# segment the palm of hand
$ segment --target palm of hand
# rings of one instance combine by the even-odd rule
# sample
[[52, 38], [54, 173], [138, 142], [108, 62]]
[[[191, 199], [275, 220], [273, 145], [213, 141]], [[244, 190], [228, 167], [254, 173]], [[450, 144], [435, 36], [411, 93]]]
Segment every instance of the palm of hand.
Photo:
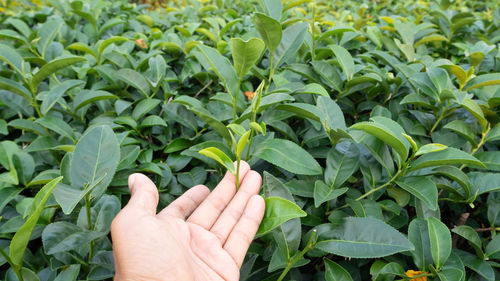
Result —
[[241, 189], [236, 193], [234, 177], [228, 173], [211, 194], [205, 186], [196, 186], [192, 188], [156, 215], [156, 209], [158, 194], [154, 185], [148, 178], [142, 175], [134, 175], [134, 182], [129, 184], [132, 191], [132, 197], [128, 204], [118, 215], [112, 223], [112, 232], [116, 270], [115, 280], [192, 280], [200, 281], [231, 280], [239, 280], [239, 271], [248, 247], [254, 236], [264, 212], [264, 202], [258, 194], [262, 180], [259, 174], [250, 170], [245, 162], [240, 169]]

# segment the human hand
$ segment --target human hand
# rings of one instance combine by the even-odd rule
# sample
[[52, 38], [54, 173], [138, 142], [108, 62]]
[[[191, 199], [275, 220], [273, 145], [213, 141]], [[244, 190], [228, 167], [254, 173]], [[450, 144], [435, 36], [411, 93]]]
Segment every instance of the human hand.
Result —
[[228, 172], [212, 192], [204, 185], [194, 186], [160, 212], [156, 213], [159, 196], [155, 184], [143, 174], [134, 174], [129, 177], [129, 186], [132, 195], [128, 203], [113, 220], [111, 230], [116, 273], [115, 281], [132, 280], [145, 280], [210, 281], [217, 280], [234, 281], [239, 280], [239, 271], [249, 246], [253, 239], [263, 217], [265, 206], [263, 198], [258, 195], [262, 180], [258, 173], [250, 169], [249, 165], [242, 161], [240, 165], [240, 189], [236, 191], [234, 176]]

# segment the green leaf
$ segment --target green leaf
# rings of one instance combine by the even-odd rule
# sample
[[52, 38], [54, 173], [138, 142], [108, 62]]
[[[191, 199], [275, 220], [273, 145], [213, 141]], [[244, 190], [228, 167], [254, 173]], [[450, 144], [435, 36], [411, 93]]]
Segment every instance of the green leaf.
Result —
[[409, 176], [396, 180], [396, 184], [419, 199], [426, 203], [429, 208], [434, 211], [438, 209], [438, 192], [436, 184], [428, 178], [423, 176]]
[[20, 268], [22, 264], [24, 254], [34, 228], [52, 192], [56, 186], [62, 179], [62, 177], [59, 177], [52, 180], [41, 188], [40, 190], [36, 195], [34, 201], [38, 202], [35, 209], [27, 220], [23, 225], [16, 233], [12, 239], [10, 244], [10, 248], [9, 255], [14, 265]]
[[415, 45], [415, 49], [416, 48], [422, 44], [428, 43], [431, 42], [447, 41], [449, 40], [445, 37], [441, 35], [437, 34], [434, 34], [424, 37], [418, 41]]
[[495, 274], [494, 270], [488, 262], [484, 260], [477, 257], [477, 256], [467, 252], [459, 250], [453, 250], [458, 254], [460, 258], [463, 262], [465, 266], [469, 268], [486, 280], [489, 281], [496, 281]]
[[443, 150], [428, 153], [421, 156], [417, 159], [411, 162], [411, 170], [415, 170], [433, 166], [452, 165], [461, 165], [463, 164], [480, 166], [484, 167], [484, 165], [476, 158], [465, 152], [455, 148], [448, 147]]
[[234, 165], [232, 160], [223, 152], [219, 149], [215, 147], [209, 147], [199, 151], [199, 153], [217, 161], [233, 174], [235, 174], [236, 173]]
[[475, 146], [476, 142], [474, 138], [474, 134], [469, 126], [469, 125], [462, 120], [455, 120], [445, 125], [443, 128], [448, 129], [460, 135], [468, 140], [471, 144]]
[[473, 172], [469, 172], [468, 175], [471, 181], [471, 187], [474, 189], [470, 192], [475, 195], [480, 195], [486, 193], [500, 190], [500, 173], [493, 173]]
[[480, 125], [483, 133], [484, 131], [485, 133], [487, 126], [488, 122], [485, 118], [482, 110], [477, 103], [472, 100], [468, 98], [464, 98], [461, 104], [461, 105], [475, 117]]
[[43, 100], [40, 108], [43, 115], [47, 114], [51, 109], [66, 92], [71, 89], [79, 86], [83, 86], [86, 82], [79, 80], [66, 80], [59, 85], [54, 88], [50, 90], [46, 97]]
[[118, 43], [128, 41], [128, 39], [124, 37], [118, 36], [113, 36], [109, 38], [101, 42], [101, 43], [98, 48], [98, 52], [97, 61], [101, 63], [101, 59], [104, 52], [107, 47], [114, 43]]
[[429, 237], [430, 239], [430, 247], [433, 260], [435, 265], [437, 269], [441, 268], [446, 262], [451, 253], [452, 246], [451, 235], [448, 227], [444, 224], [438, 219], [432, 216], [427, 219]]
[[330, 149], [327, 155], [326, 163], [325, 176], [325, 183], [333, 188], [337, 188], [344, 184], [347, 179], [358, 170], [359, 166], [359, 159], [360, 157], [358, 148], [354, 142], [346, 142], [342, 143], [342, 147], [339, 143], [336, 148]]
[[44, 229], [42, 235], [42, 240], [45, 253], [51, 255], [63, 252], [68, 252], [78, 248], [106, 234], [104, 233], [92, 231], [82, 228], [72, 223], [61, 221], [47, 225]]
[[253, 155], [269, 162], [279, 167], [296, 174], [309, 175], [316, 175], [322, 173], [322, 168], [312, 156], [306, 151], [295, 143], [287, 140], [279, 139], [270, 139], [264, 141], [258, 145]]
[[240, 79], [241, 80], [246, 73], [259, 61], [265, 48], [265, 43], [261, 39], [255, 38], [251, 38], [246, 41], [240, 38], [231, 38], [231, 51], [235, 70]]
[[88, 60], [83, 57], [78, 57], [74, 56], [76, 57], [57, 58], [46, 64], [41, 67], [38, 72], [34, 74], [32, 80], [31, 78], [30, 87], [34, 93], [37, 89], [39, 84], [45, 79], [59, 70], [71, 65]]
[[150, 92], [151, 91], [150, 86], [144, 76], [134, 70], [125, 68], [126, 69], [120, 69], [115, 75], [115, 77], [123, 82], [132, 86], [145, 96], [148, 97]]
[[348, 191], [348, 188], [345, 187], [336, 189], [331, 187], [327, 185], [323, 182], [319, 180], [315, 182], [314, 191], [314, 203], [315, 207], [319, 207], [322, 203], [332, 200], [340, 196]]
[[38, 52], [42, 57], [46, 57], [46, 52], [49, 46], [52, 42], [61, 28], [64, 22], [61, 20], [48, 20], [42, 25], [38, 31], [38, 36], [40, 39], [37, 43], [37, 48]]
[[146, 114], [152, 111], [157, 105], [161, 103], [161, 100], [157, 99], [144, 99], [137, 103], [137, 104], [133, 110], [132, 115], [132, 116], [135, 120], [139, 120], [140, 119]]
[[283, 30], [281, 40], [279, 44], [273, 53], [273, 69], [276, 69], [284, 63], [296, 58], [297, 52], [302, 45], [305, 35], [307, 32], [308, 23], [297, 23]]
[[97, 56], [93, 49], [90, 48], [90, 47], [83, 43], [79, 42], [76, 42], [71, 44], [67, 47], [65, 48], [72, 50], [83, 52], [91, 55], [95, 58], [97, 59]]
[[454, 228], [451, 231], [455, 233], [466, 239], [474, 249], [476, 251], [476, 255], [481, 258], [483, 258], [484, 254], [482, 250], [482, 244], [481, 239], [478, 234], [472, 227], [466, 225], [462, 225]]
[[45, 116], [36, 120], [35, 123], [42, 125], [42, 126], [51, 130], [59, 134], [72, 140], [75, 140], [73, 130], [70, 125], [69, 125], [63, 120], [59, 118], [49, 116]]
[[100, 100], [111, 99], [118, 99], [118, 97], [108, 92], [99, 90], [98, 91], [92, 90], [83, 90], [76, 96], [73, 102], [73, 109], [75, 112], [77, 111], [82, 107], [89, 104]]
[[415, 246], [415, 249], [410, 252], [413, 258], [415, 264], [420, 270], [426, 271], [429, 265], [432, 264], [432, 256], [430, 246], [430, 242], [427, 222], [422, 219], [414, 218], [410, 223], [408, 229], [408, 238], [411, 243]]
[[499, 85], [500, 83], [500, 73], [488, 73], [490, 74], [486, 74], [480, 75], [468, 81], [465, 87], [465, 91], [468, 91], [481, 87], [493, 85]]
[[73, 264], [69, 266], [62, 270], [54, 280], [55, 281], [76, 281], [80, 272], [80, 269], [81, 265], [79, 264]]
[[260, 0], [259, 2], [268, 16], [273, 18], [278, 21], [280, 20], [283, 8], [280, 0]]
[[255, 13], [252, 20], [255, 25], [255, 27], [259, 33], [272, 55], [280, 43], [282, 39], [282, 28], [280, 23], [276, 20], [261, 13]]
[[241, 154], [243, 151], [246, 145], [250, 135], [251, 131], [249, 130], [241, 136], [236, 147], [236, 155], [240, 160], [241, 158]]
[[367, 28], [366, 32], [371, 41], [379, 48], [382, 48], [383, 43], [383, 39], [382, 34], [380, 30], [377, 26], [367, 26]]
[[22, 56], [14, 49], [9, 46], [2, 44], [0, 44], [0, 59], [8, 64], [16, 71], [23, 76], [24, 76], [24, 65], [23, 67], [24, 61]]
[[500, 257], [500, 235], [497, 234], [488, 244], [486, 247], [485, 252], [486, 256], [491, 259], [499, 259]]
[[403, 135], [404, 131], [400, 125], [391, 119], [384, 117], [379, 116], [372, 118], [373, 122], [360, 122], [353, 125], [349, 128], [355, 129], [362, 130], [376, 137], [391, 146], [399, 155], [403, 161], [407, 160], [410, 144], [407, 139]]
[[320, 236], [320, 241], [316, 244], [316, 248], [326, 252], [341, 256], [352, 258], [376, 258], [390, 255], [401, 252], [414, 250], [414, 247], [405, 236], [384, 222], [377, 219], [371, 218], [347, 217], [342, 220], [337, 227], [323, 237]]
[[267, 233], [285, 222], [290, 220], [294, 218], [304, 217], [308, 214], [305, 212], [298, 206], [292, 202], [287, 200], [280, 197], [269, 197], [265, 199], [266, 210], [265, 211], [264, 217], [260, 225], [257, 235], [262, 235]]
[[25, 87], [18, 83], [10, 79], [7, 79], [3, 77], [0, 77], [0, 89], [6, 90], [13, 93], [23, 97], [24, 98], [29, 102], [31, 103], [32, 102], [32, 98], [31, 94]]
[[[233, 100], [237, 99], [239, 91], [238, 86], [238, 76], [234, 68], [229, 60], [218, 52], [216, 49], [207, 46], [201, 45], [197, 45], [197, 47], [200, 52], [196, 52], [194, 53], [199, 62], [200, 62], [207, 71], [211, 70], [215, 72], [219, 78], [223, 83], [227, 91], [231, 96]], [[204, 64], [203, 61], [208, 62], [208, 65]], [[200, 54], [203, 56], [201, 58]]]
[[353, 281], [352, 277], [351, 276], [348, 271], [338, 264], [326, 258], [323, 259], [325, 266], [325, 277], [326, 281]]
[[89, 128], [82, 136], [79, 140], [75, 148], [73, 155], [70, 173], [72, 186], [81, 190], [91, 186], [96, 185], [92, 193], [95, 197], [101, 195], [106, 189], [110, 183], [115, 173], [116, 168], [120, 159], [120, 151], [118, 141], [112, 129], [107, 126], [103, 125]]
[[300, 91], [300, 93], [315, 94], [321, 96], [329, 97], [329, 95], [327, 91], [322, 85], [315, 83], [309, 83], [311, 84], [307, 84], [304, 89]]
[[330, 49], [332, 50], [340, 65], [342, 69], [347, 80], [351, 80], [353, 77], [355, 70], [354, 60], [353, 59], [349, 52], [344, 48], [338, 45], [329, 45]]

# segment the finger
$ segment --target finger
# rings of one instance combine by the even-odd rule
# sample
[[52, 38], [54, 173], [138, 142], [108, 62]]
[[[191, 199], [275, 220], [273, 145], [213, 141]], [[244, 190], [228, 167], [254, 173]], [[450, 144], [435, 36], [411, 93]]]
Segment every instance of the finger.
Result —
[[264, 214], [265, 206], [264, 199], [259, 195], [253, 195], [249, 201], [242, 216], [232, 231], [223, 247], [233, 258], [240, 268], [242, 264], [249, 246], [253, 240]]
[[[221, 277], [225, 280], [239, 280], [239, 267], [237, 267], [232, 257], [222, 247], [217, 238], [206, 231], [205, 229], [198, 225], [188, 223], [192, 239], [190, 246], [195, 255], [210, 267], [210, 268], [218, 274], [217, 281]], [[216, 280], [215, 278], [210, 280]]]
[[143, 211], [149, 214], [154, 215], [156, 214], [156, 210], [158, 203], [159, 198], [158, 191], [154, 183], [146, 176], [139, 173], [135, 173], [130, 175], [128, 180], [129, 186], [131, 193], [131, 198], [127, 204], [126, 208], [138, 210]]
[[207, 186], [201, 185], [196, 185], [188, 190], [182, 195], [161, 211], [158, 215], [160, 218], [164, 218], [168, 216], [172, 216], [177, 217], [182, 219], [186, 219], [207, 197], [211, 193]]
[[251, 197], [259, 193], [262, 181], [260, 174], [254, 171], [249, 171], [244, 180], [240, 188], [234, 197], [212, 227], [210, 231], [218, 237], [222, 244], [224, 244], [235, 225], [239, 221], [248, 202]]
[[[221, 213], [234, 196], [236, 190], [235, 183], [235, 177], [230, 173], [228, 171], [222, 180], [206, 199], [190, 216], [187, 221], [199, 225], [208, 230], [210, 229]], [[243, 180], [250, 168], [247, 162], [241, 161], [240, 165], [239, 176], [240, 182]]]

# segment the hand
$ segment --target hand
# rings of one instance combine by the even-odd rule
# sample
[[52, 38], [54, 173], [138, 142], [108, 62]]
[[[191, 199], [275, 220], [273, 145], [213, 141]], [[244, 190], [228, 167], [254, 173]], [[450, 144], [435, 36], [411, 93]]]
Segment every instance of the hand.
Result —
[[249, 246], [253, 239], [263, 217], [265, 206], [263, 198], [258, 195], [262, 180], [258, 173], [250, 169], [249, 165], [242, 161], [240, 165], [240, 189], [236, 192], [235, 177], [228, 172], [212, 192], [204, 185], [194, 186], [157, 214], [158, 194], [157, 188], [149, 178], [141, 174], [134, 174], [129, 177], [129, 186], [132, 195], [128, 203], [113, 220], [111, 230], [116, 273], [115, 280], [152, 280], [201, 281], [216, 280], [235, 281], [239, 280], [239, 271]]

